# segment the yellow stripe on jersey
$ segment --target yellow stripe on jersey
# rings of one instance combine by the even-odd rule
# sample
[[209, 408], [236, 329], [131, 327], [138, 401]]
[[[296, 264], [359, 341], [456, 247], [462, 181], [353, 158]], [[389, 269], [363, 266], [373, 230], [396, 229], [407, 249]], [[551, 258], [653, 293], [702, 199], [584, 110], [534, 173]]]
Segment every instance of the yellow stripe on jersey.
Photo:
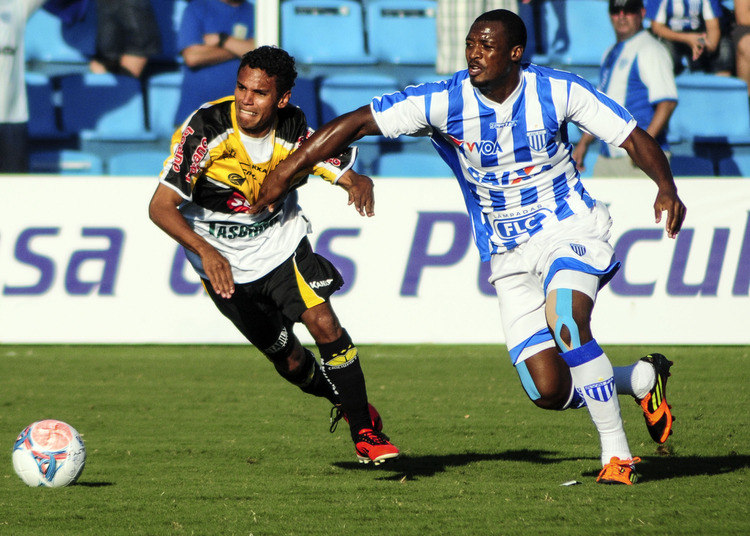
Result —
[[325, 300], [318, 295], [307, 283], [299, 271], [297, 266], [296, 259], [293, 259], [294, 270], [299, 290], [304, 303], [309, 308], [324, 302]]

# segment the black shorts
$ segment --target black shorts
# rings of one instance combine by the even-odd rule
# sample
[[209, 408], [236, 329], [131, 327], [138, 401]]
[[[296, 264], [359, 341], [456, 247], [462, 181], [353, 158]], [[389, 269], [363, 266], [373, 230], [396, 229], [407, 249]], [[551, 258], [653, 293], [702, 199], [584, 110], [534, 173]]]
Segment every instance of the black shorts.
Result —
[[267, 275], [258, 280], [243, 284], [235, 284], [235, 291], [231, 298], [225, 299], [216, 294], [208, 281], [204, 280], [204, 286], [217, 307], [238, 329], [251, 343], [266, 354], [270, 353], [269, 349], [277, 347], [280, 341], [280, 335], [291, 331], [292, 324], [299, 321], [303, 312], [312, 307], [328, 300], [331, 295], [343, 285], [343, 280], [340, 274], [330, 261], [313, 252], [309, 241], [305, 236], [298, 246], [294, 254]]
[[97, 36], [97, 56], [103, 60], [116, 61], [124, 54], [146, 57], [156, 56], [161, 51], [160, 32], [150, 0], [98, 0], [96, 5], [98, 21]]

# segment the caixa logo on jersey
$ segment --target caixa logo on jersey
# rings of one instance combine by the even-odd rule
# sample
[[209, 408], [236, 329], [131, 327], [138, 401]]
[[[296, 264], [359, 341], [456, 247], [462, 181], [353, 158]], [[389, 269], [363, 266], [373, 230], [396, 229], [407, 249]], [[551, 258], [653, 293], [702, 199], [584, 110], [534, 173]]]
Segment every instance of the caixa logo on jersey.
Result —
[[547, 210], [541, 210], [534, 213], [512, 218], [508, 218], [498, 219], [494, 221], [494, 227], [499, 236], [505, 239], [513, 239], [538, 227], [551, 211]]

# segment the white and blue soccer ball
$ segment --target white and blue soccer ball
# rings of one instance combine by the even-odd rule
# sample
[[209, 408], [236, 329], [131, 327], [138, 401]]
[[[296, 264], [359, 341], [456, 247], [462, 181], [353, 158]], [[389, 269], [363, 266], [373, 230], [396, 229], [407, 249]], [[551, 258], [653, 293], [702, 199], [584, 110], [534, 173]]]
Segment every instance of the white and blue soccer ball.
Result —
[[19, 435], [13, 447], [12, 458], [14, 470], [26, 485], [33, 487], [62, 487], [74, 483], [83, 471], [86, 459], [86, 448], [80, 435], [70, 424], [57, 420], [48, 419], [35, 422], [25, 428]]

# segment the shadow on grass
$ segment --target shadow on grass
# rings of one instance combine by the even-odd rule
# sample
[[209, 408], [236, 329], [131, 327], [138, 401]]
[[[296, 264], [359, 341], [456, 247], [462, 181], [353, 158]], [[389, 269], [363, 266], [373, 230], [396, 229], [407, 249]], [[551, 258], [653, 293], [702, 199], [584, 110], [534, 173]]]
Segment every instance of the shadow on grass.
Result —
[[[642, 457], [643, 461], [637, 465], [637, 471], [641, 477], [640, 482], [666, 480], [684, 477], [716, 475], [729, 473], [750, 467], [750, 455], [738, 455], [716, 456], [671, 456], [667, 457], [657, 456]], [[598, 471], [583, 474], [583, 476], [596, 476]]]
[[74, 484], [76, 486], [96, 488], [101, 487], [107, 487], [115, 485], [113, 482], [102, 481], [94, 482], [83, 481], [79, 481]]
[[[413, 480], [420, 477], [430, 477], [443, 472], [450, 467], [461, 467], [475, 462], [494, 461], [502, 461], [525, 462], [544, 465], [583, 459], [579, 457], [559, 457], [558, 452], [542, 450], [511, 450], [498, 453], [468, 453], [443, 455], [409, 456], [403, 455], [395, 460], [389, 460], [375, 470], [392, 473], [378, 478], [382, 480]], [[686, 477], [725, 474], [750, 467], [750, 455], [728, 455], [726, 456], [655, 456], [643, 457], [643, 461], [637, 467], [643, 481], [656, 481]], [[353, 462], [339, 462], [334, 465], [343, 469], [367, 469], [375, 467], [370, 464], [366, 466]], [[597, 477], [599, 469], [582, 473], [583, 477]]]
[[[428, 477], [443, 472], [449, 467], [461, 467], [472, 463], [486, 461], [519, 461], [540, 464], [548, 464], [557, 463], [565, 460], [557, 457], [555, 452], [542, 450], [511, 450], [499, 453], [475, 453], [469, 452], [461, 454], [414, 456], [403, 455], [395, 460], [390, 460], [377, 467], [377, 470], [394, 472], [395, 474], [382, 477], [381, 480], [412, 480], [419, 477]], [[335, 466], [345, 469], [361, 469], [364, 465], [353, 462], [337, 462]], [[374, 467], [369, 463], [365, 468]]]

